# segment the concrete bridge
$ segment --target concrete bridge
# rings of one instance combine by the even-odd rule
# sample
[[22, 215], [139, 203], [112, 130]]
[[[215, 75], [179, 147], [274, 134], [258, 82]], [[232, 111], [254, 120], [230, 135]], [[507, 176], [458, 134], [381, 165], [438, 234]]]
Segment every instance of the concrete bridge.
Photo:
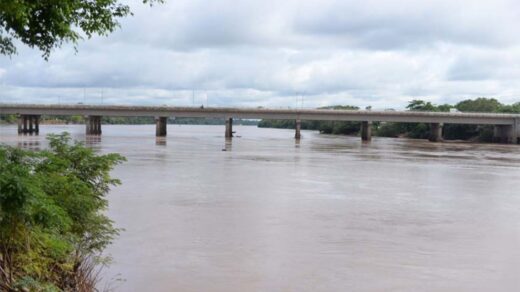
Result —
[[361, 121], [361, 134], [362, 140], [367, 141], [371, 140], [371, 122], [388, 122], [427, 123], [431, 125], [430, 142], [442, 141], [442, 129], [444, 124], [467, 124], [494, 125], [494, 137], [496, 142], [520, 144], [520, 114], [463, 113], [439, 112], [339, 110], [313, 109], [277, 109], [255, 108], [211, 108], [155, 106], [86, 105], [28, 104], [0, 104], [0, 114], [18, 114], [18, 133], [23, 134], [38, 134], [40, 115], [80, 115], [86, 117], [86, 135], [101, 135], [101, 116], [133, 117], [155, 117], [156, 125], [156, 136], [167, 136], [166, 126], [168, 117], [185, 117], [224, 118], [226, 123], [225, 132], [225, 138], [231, 138], [233, 134], [232, 126], [233, 118], [248, 119], [273, 119], [296, 120], [295, 138], [300, 139], [301, 120], [348, 121]]

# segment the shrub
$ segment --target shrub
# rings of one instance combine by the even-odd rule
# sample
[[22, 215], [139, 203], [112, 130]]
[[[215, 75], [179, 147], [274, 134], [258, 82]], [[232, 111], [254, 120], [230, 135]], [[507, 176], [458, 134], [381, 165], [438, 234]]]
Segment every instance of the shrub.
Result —
[[111, 242], [118, 233], [111, 220], [103, 214], [109, 204], [105, 196], [111, 187], [120, 184], [119, 180], [110, 177], [109, 172], [125, 159], [117, 154], [99, 155], [79, 142], [71, 143], [71, 137], [66, 133], [59, 135], [52, 135], [48, 137], [50, 144], [49, 150], [34, 152], [6, 146], [0, 146], [0, 290], [15, 291], [86, 291], [84, 283], [93, 283], [87, 277], [95, 278], [96, 273], [85, 273], [85, 265], [93, 267], [91, 262], [101, 263], [107, 260], [100, 256], [105, 247]]

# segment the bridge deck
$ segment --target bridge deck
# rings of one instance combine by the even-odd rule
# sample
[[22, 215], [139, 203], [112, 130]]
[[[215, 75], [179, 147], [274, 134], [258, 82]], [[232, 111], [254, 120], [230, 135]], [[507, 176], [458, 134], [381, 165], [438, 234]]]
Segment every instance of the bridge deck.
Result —
[[148, 116], [157, 117], [162, 116], [187, 117], [225, 118], [230, 117], [248, 119], [289, 119], [314, 120], [361, 121], [407, 122], [474, 124], [509, 125], [514, 125], [516, 120], [520, 119], [520, 114], [463, 113], [439, 112], [386, 111], [342, 110], [314, 109], [277, 109], [255, 108], [232, 108], [210, 107], [206, 108], [192, 107], [148, 106], [95, 105], [71, 105], [41, 104], [0, 104], [0, 114], [17, 114], [58, 115], [86, 115], [109, 116]]

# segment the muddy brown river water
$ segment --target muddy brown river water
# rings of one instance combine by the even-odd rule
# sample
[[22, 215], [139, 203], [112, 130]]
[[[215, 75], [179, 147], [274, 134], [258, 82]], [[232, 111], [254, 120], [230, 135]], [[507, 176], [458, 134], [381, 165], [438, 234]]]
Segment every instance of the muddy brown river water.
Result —
[[[356, 137], [331, 136], [305, 131], [299, 143], [293, 140], [293, 130], [259, 129], [255, 127], [235, 126], [238, 137], [225, 143], [223, 126], [186, 126], [168, 125], [168, 138], [156, 140], [153, 126], [103, 126], [103, 137], [85, 140], [87, 144], [101, 152], [119, 152], [129, 159], [112, 173], [124, 183], [109, 194], [110, 205], [109, 216], [125, 230], [109, 249], [114, 262], [104, 273], [105, 283], [119, 291], [520, 291], [520, 146], [488, 144], [434, 143], [419, 140], [374, 138], [371, 144], [364, 144]], [[30, 148], [45, 147], [44, 133], [70, 131], [76, 139], [85, 141], [84, 126], [44, 126], [40, 136], [18, 137], [13, 126], [0, 126], [0, 142]]]

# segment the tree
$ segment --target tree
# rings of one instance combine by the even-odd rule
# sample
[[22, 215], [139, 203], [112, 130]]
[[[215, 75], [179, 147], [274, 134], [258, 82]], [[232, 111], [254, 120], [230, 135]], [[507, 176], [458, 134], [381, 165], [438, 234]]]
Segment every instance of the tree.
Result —
[[502, 105], [499, 110], [499, 112], [506, 113], [520, 113], [520, 102], [518, 102], [511, 105]]
[[490, 112], [488, 113], [497, 112], [501, 108], [502, 104], [497, 100], [493, 98], [488, 98], [480, 97], [473, 100], [468, 99], [460, 102], [455, 105], [458, 110], [462, 112]]
[[[129, 6], [121, 3], [117, 0], [15, 0], [1, 0], [0, 5], [0, 54], [11, 55], [17, 52], [16, 47], [13, 41], [16, 39], [29, 46], [41, 50], [45, 59], [49, 57], [52, 49], [59, 47], [64, 43], [69, 42], [76, 44], [84, 36], [90, 38], [94, 35], [107, 35], [115, 30], [119, 25], [118, 19], [131, 14]], [[142, 0], [151, 5], [156, 2], [161, 3], [165, 0]]]
[[[394, 137], [405, 136], [411, 138], [415, 138], [424, 139], [429, 136], [429, 131], [430, 125], [422, 123], [384, 123], [377, 129], [376, 134], [379, 136], [390, 137]], [[438, 106], [429, 102], [422, 100], [413, 100], [409, 102], [406, 108], [411, 111], [428, 111], [432, 112], [445, 111], [449, 111], [450, 105], [444, 105]]]
[[430, 102], [426, 102], [422, 100], [411, 100], [406, 108], [410, 110], [411, 111], [437, 111], [437, 107], [435, 106]]
[[0, 145], [0, 291], [91, 291], [95, 284], [95, 273], [91, 273], [97, 262], [105, 260], [99, 255], [118, 233], [112, 222], [104, 213], [108, 204], [106, 196], [111, 186], [119, 184], [118, 180], [110, 177], [109, 172], [117, 164], [125, 159], [117, 154], [98, 155], [80, 143], [71, 144], [69, 134], [49, 135], [50, 149], [46, 151], [34, 152]]

